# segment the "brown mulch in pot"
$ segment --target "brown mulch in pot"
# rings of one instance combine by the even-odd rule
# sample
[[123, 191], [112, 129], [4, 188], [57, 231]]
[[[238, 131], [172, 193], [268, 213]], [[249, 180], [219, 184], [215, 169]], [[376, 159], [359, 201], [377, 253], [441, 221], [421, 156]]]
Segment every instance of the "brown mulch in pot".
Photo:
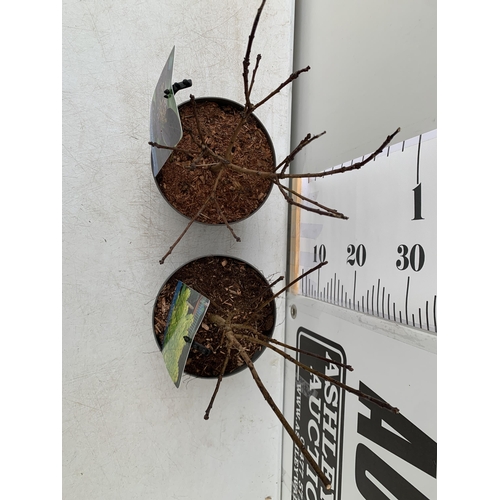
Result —
[[[154, 309], [154, 332], [159, 346], [163, 345], [163, 334], [170, 306], [178, 280], [183, 282], [195, 290], [209, 298], [211, 302], [204, 320], [196, 335], [194, 340], [212, 350], [212, 354], [204, 355], [191, 348], [184, 372], [201, 377], [216, 377], [220, 374], [227, 352], [227, 348], [222, 328], [208, 321], [207, 316], [211, 313], [216, 314], [226, 319], [230, 317], [233, 324], [245, 324], [253, 311], [264, 301], [272, 297], [272, 292], [266, 279], [251, 266], [237, 259], [219, 256], [211, 256], [198, 259], [187, 264], [175, 272], [164, 285], [160, 291]], [[275, 319], [275, 310], [273, 302], [264, 308], [258, 318], [251, 318], [250, 325], [258, 331], [270, 337], [274, 329]], [[229, 374], [246, 364], [236, 350], [232, 349], [231, 356], [225, 373]], [[247, 340], [239, 340], [251, 358], [261, 352], [262, 346]], [[249, 335], [256, 335], [250, 330], [234, 330], [234, 333], [243, 333]]]
[[[176, 210], [190, 218], [196, 214], [212, 191], [217, 174], [213, 171], [215, 160], [208, 152], [200, 158], [198, 154], [191, 155], [174, 150], [156, 178], [157, 185], [168, 201]], [[226, 170], [222, 175], [217, 188], [217, 200], [228, 222], [235, 222], [251, 215], [265, 200], [272, 187], [272, 181], [254, 175], [244, 174]], [[233, 106], [210, 101], [196, 101], [196, 110], [207, 145], [218, 155], [224, 156], [242, 112]], [[273, 172], [275, 165], [275, 160], [273, 150], [264, 132], [255, 118], [251, 115], [240, 131], [232, 149], [233, 153], [232, 162], [239, 166], [254, 170]], [[200, 140], [192, 104], [188, 102], [178, 107], [183, 128], [183, 136], [177, 147], [189, 151], [201, 151], [195, 140]], [[197, 219], [200, 223], [219, 224], [224, 223], [214, 203], [210, 203]], [[208, 165], [191, 169], [192, 163]]]

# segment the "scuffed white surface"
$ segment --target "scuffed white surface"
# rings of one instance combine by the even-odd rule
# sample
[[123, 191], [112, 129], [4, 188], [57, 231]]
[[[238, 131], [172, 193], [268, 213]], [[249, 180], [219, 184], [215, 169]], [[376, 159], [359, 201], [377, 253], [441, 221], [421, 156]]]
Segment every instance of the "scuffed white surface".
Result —
[[[92, 500], [127, 499], [259, 499], [280, 497], [281, 427], [247, 372], [227, 379], [223, 382], [209, 421], [202, 420], [215, 383], [187, 377], [177, 390], [169, 379], [152, 334], [151, 317], [155, 296], [166, 277], [189, 259], [215, 252], [243, 257], [268, 275], [285, 273], [286, 254], [286, 205], [275, 191], [264, 208], [248, 220], [234, 226], [243, 241], [237, 244], [226, 229], [194, 225], [163, 267], [157, 262], [182, 230], [186, 220], [168, 207], [153, 183], [149, 158], [149, 107], [156, 82], [173, 45], [177, 46], [173, 81], [191, 78], [194, 86], [177, 94], [179, 103], [191, 94], [198, 96], [214, 95], [242, 101], [242, 57], [253, 18], [260, 1], [237, 3], [226, 0], [179, 2], [75, 0], [63, 2], [63, 487], [63, 498]], [[285, 79], [291, 71], [292, 0], [268, 0], [255, 41], [254, 54], [263, 53], [260, 72], [255, 88], [255, 101]], [[257, 113], [271, 133], [279, 159], [289, 152], [290, 93], [286, 90]], [[266, 352], [256, 365], [279, 405], [282, 398], [282, 361]], [[283, 338], [284, 301], [280, 301], [277, 337]]]

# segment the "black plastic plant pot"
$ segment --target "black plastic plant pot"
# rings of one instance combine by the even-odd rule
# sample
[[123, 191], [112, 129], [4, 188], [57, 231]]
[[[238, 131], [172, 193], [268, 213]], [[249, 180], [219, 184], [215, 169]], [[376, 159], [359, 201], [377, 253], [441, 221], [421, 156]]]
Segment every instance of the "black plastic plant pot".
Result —
[[[153, 176], [157, 187], [163, 197], [174, 210], [189, 219], [195, 216], [210, 193], [216, 177], [216, 160], [207, 153], [201, 160], [194, 154], [173, 152], [155, 178], [152, 158], [151, 161]], [[216, 192], [218, 206], [211, 202], [195, 221], [203, 224], [214, 225], [225, 224], [219, 212], [222, 210], [229, 223], [236, 223], [247, 219], [262, 207], [270, 195], [273, 184], [270, 179], [248, 174], [242, 174], [226, 171], [219, 180]], [[204, 97], [195, 99], [196, 112], [206, 144], [216, 153], [223, 157], [244, 107], [240, 103], [224, 98]], [[233, 161], [236, 165], [253, 170], [275, 171], [276, 157], [272, 139], [261, 121], [253, 113], [239, 132], [232, 149]], [[199, 151], [199, 134], [195, 115], [191, 101], [184, 101], [178, 108], [183, 129], [183, 137], [177, 145], [180, 149]]]
[[[273, 293], [267, 280], [256, 268], [241, 259], [219, 255], [212, 255], [193, 260], [182, 266], [169, 276], [162, 285], [157, 295], [153, 309], [152, 322], [154, 336], [160, 352], [163, 344], [163, 335], [170, 307], [178, 281], [182, 282], [208, 298], [211, 302], [206, 315], [194, 338], [184, 372], [193, 376], [205, 378], [214, 378], [219, 376], [227, 353], [226, 339], [220, 326], [210, 321], [211, 314], [224, 318], [230, 318], [233, 324], [251, 324], [253, 330], [234, 329], [234, 334], [239, 334], [238, 339], [254, 362], [260, 357], [266, 346], [248, 340], [248, 336], [256, 336], [255, 330], [271, 339], [276, 323], [276, 305], [274, 300], [255, 313], [264, 302], [272, 298]], [[243, 371], [247, 366], [236, 348], [232, 348], [224, 377]]]

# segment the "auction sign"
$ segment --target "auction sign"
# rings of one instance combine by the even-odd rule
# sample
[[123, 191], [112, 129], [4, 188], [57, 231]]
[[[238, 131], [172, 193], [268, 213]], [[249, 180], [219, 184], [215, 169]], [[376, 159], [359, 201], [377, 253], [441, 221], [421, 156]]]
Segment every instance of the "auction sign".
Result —
[[[334, 494], [336, 499], [340, 497], [341, 485], [344, 407], [344, 394], [337, 386], [297, 366], [295, 404], [294, 429], [332, 484], [328, 495]], [[316, 474], [304, 458], [296, 445], [294, 445], [293, 460], [293, 500], [301, 500], [305, 498], [324, 498], [325, 492]], [[298, 332], [298, 348], [342, 364], [346, 363], [345, 354], [342, 347], [309, 331], [303, 329]], [[341, 368], [335, 363], [328, 363], [304, 353], [299, 353], [298, 361], [340, 382], [345, 384], [345, 368]]]
[[[381, 334], [374, 320], [369, 319], [374, 325], [360, 324], [351, 318], [346, 319], [322, 313], [332, 307], [315, 301], [313, 314], [302, 314], [302, 321], [293, 321], [296, 345], [299, 350], [297, 360], [304, 365], [376, 399], [384, 401], [401, 410], [396, 413], [381, 407], [367, 399], [348, 392], [298, 366], [294, 367], [293, 381], [289, 371], [285, 379], [285, 399], [288, 419], [293, 425], [295, 432], [331, 483], [331, 490], [326, 490], [315, 472], [296, 445], [284, 442], [283, 486], [282, 499], [301, 500], [431, 500], [436, 499], [437, 454], [436, 431], [436, 357], [432, 339], [421, 342], [404, 326], [408, 339], [398, 338], [396, 334]], [[299, 312], [313, 303], [311, 298], [298, 297]]]

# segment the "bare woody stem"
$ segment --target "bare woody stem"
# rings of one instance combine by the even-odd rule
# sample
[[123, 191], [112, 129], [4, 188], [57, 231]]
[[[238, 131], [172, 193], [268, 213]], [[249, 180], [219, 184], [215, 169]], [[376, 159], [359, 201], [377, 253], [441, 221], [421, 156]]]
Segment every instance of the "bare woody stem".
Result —
[[[347, 220], [348, 217], [334, 209], [324, 206], [313, 200], [308, 198], [293, 190], [281, 184], [280, 184], [278, 180], [273, 180], [274, 184], [276, 184], [285, 199], [289, 204], [305, 210], [311, 212], [316, 213], [320, 215]], [[316, 209], [307, 206], [293, 200], [293, 198], [286, 193], [285, 190], [289, 192], [299, 198], [316, 206], [321, 207]]]
[[264, 398], [278, 418], [285, 429], [295, 444], [299, 449], [310, 464], [324, 485], [327, 490], [331, 489], [331, 483], [308, 451], [306, 446], [300, 440], [280, 410], [279, 410], [271, 396], [262, 382], [257, 372], [253, 363], [241, 344], [239, 342], [230, 330], [226, 330], [224, 333], [230, 342], [238, 349], [241, 356], [247, 365], [258, 387]]
[[227, 220], [218, 202], [216, 197], [214, 197], [214, 202], [216, 206], [217, 210], [219, 214], [223, 220], [224, 223], [230, 232], [231, 234], [237, 242], [241, 242], [241, 238], [237, 236]]
[[198, 218], [202, 212], [213, 198], [222, 172], [221, 170], [218, 175], [215, 181], [214, 186], [211, 193], [207, 198], [201, 207], [198, 211], [191, 219], [181, 234], [169, 249], [168, 251], [162, 258], [158, 263], [163, 264], [166, 258], [171, 254], [173, 250], [181, 240], [194, 222]]
[[[329, 359], [294, 347], [280, 342], [272, 338], [267, 337], [252, 326], [248, 324], [231, 324], [231, 329], [236, 330], [249, 330], [259, 337], [260, 339], [244, 334], [234, 334], [236, 338], [244, 338], [250, 341], [266, 346], [270, 343], [276, 344], [296, 352], [302, 353], [320, 360], [334, 364], [337, 366], [345, 368], [350, 371], [353, 371], [352, 366]], [[212, 313], [207, 315], [207, 319], [211, 322], [222, 328], [223, 328], [228, 324], [225, 319], [218, 315]]]
[[255, 175], [261, 177], [275, 179], [307, 178], [319, 178], [346, 172], [349, 171], [359, 169], [379, 155], [386, 146], [391, 142], [394, 137], [400, 131], [399, 127], [394, 133], [388, 136], [378, 149], [362, 161], [349, 166], [332, 170], [328, 170], [316, 173], [289, 174], [273, 172], [258, 171], [241, 167], [232, 163], [228, 163], [228, 167], [235, 171], [242, 173]]
[[247, 321], [256, 314], [258, 313], [265, 307], [269, 304], [277, 297], [283, 293], [289, 288], [302, 279], [313, 272], [328, 264], [328, 261], [324, 261], [313, 268], [307, 271], [300, 276], [289, 283], [283, 288], [278, 292], [274, 294], [271, 298], [263, 302], [255, 312], [251, 315], [249, 317]]
[[[399, 409], [383, 401], [373, 397], [334, 379], [300, 362], [280, 349], [275, 347], [269, 343], [250, 336], [241, 336], [254, 342], [265, 346], [284, 357], [284, 358], [310, 373], [319, 377], [359, 397], [369, 400], [383, 408], [391, 411], [394, 413], [399, 413]], [[332, 362], [334, 361], [323, 358], [325, 361]]]
[[199, 119], [199, 118], [196, 107], [196, 103], [195, 98], [193, 94], [190, 94], [190, 102], [192, 107], [199, 136], [202, 145], [204, 145], [205, 141], [204, 140], [204, 136]]
[[[240, 119], [234, 130], [225, 152], [224, 160], [230, 162], [232, 158], [232, 149], [236, 141], [236, 139], [241, 129], [246, 122], [249, 115], [245, 108], [245, 111], [243, 111]], [[228, 165], [232, 165], [229, 162]]]
[[[275, 281], [268, 285], [268, 289], [270, 290], [278, 283], [283, 280], [284, 280], [284, 276], [280, 276], [280, 277], [275, 280]], [[249, 304], [249, 308], [254, 306], [258, 301], [262, 299], [262, 296], [260, 296], [256, 298], [250, 303]], [[249, 327], [252, 329], [253, 331], [253, 327]], [[256, 330], [255, 331], [258, 333]]]
[[183, 231], [177, 239], [172, 245], [164, 256], [160, 259], [159, 264], [163, 264], [167, 257], [171, 254], [174, 249], [184, 236], [194, 222], [200, 215], [204, 209], [205, 209], [212, 197], [210, 195], [198, 211], [192, 218], [187, 225]]
[[153, 147], [160, 149], [164, 149], [179, 152], [181, 152], [191, 156], [198, 155], [199, 151], [186, 150], [181, 148], [179, 148], [176, 146], [173, 147], [167, 146], [162, 145], [155, 142], [154, 142], [149, 141], [148, 144]]
[[349, 365], [326, 358], [304, 350], [292, 346], [281, 342], [275, 339], [266, 336], [251, 326], [246, 324], [238, 325], [233, 324], [232, 327], [235, 330], [241, 329], [242, 330], [249, 330], [256, 334], [259, 338], [256, 338], [249, 335], [235, 334], [237, 338], [243, 337], [250, 341], [266, 346], [270, 343], [275, 344], [290, 350], [310, 356], [328, 363], [332, 363], [340, 367], [345, 368], [350, 371], [353, 371], [353, 367]]
[[234, 131], [230, 140], [225, 154], [225, 158], [230, 161], [232, 154], [232, 149], [236, 140], [238, 133], [252, 111], [252, 105], [250, 100], [250, 96], [259, 64], [261, 59], [261, 54], [258, 55], [256, 61], [256, 65], [253, 71], [251, 82], [249, 85], [248, 73], [249, 75], [250, 58], [253, 42], [262, 11], [267, 0], [263, 0], [257, 11], [248, 40], [246, 51], [243, 61], [243, 75], [245, 106], [241, 118]]
[[[243, 61], [243, 79], [244, 83], [245, 105], [246, 111], [251, 107], [250, 98], [250, 90], [251, 86], [249, 86], [248, 75], [250, 63], [250, 57], [253, 43], [255, 36], [256, 31], [260, 18], [261, 14], [267, 0], [263, 0], [260, 6], [257, 11], [251, 30], [248, 41], [247, 46], [246, 52]], [[252, 80], [255, 76], [256, 70], [258, 68], [255, 68]], [[258, 57], [257, 65], [260, 60]]]
[[251, 111], [254, 111], [269, 100], [275, 95], [279, 93], [282, 89], [288, 85], [293, 81], [298, 78], [300, 74], [306, 72], [310, 70], [310, 65], [304, 68], [297, 71], [293, 73], [281, 84], [273, 91], [266, 97], [256, 104], [251, 106]]
[[255, 80], [255, 78], [259, 65], [262, 56], [260, 55], [262, 54], [258, 54], [256, 59], [256, 63], [253, 72], [251, 82], [249, 87], [248, 94], [250, 96], [252, 91]]
[[322, 133], [312, 136], [308, 133], [306, 136], [285, 159], [276, 166], [275, 171], [276, 171], [281, 167], [283, 167], [282, 173], [289, 165], [294, 159], [297, 154], [304, 148], [309, 144], [320, 137], [326, 133], [326, 131], [322, 132]]
[[379, 155], [382, 151], [392, 140], [400, 131], [399, 127], [395, 132], [388, 136], [378, 149], [362, 161], [347, 167], [342, 167], [337, 169], [325, 171], [318, 173], [289, 174], [278, 174], [278, 178], [282, 179], [287, 178], [310, 178], [323, 177], [336, 174], [342, 173], [353, 170], [359, 169]]
[[209, 322], [214, 324], [220, 327], [224, 328], [226, 324], [226, 320], [219, 315], [212, 313], [207, 313], [207, 315], [206, 316]]
[[210, 412], [211, 410], [217, 394], [228, 363], [230, 356], [231, 349], [229, 345], [227, 348], [227, 353], [220, 373], [218, 377], [217, 383], [209, 404], [206, 410], [204, 417], [205, 421], [209, 419]]
[[281, 276], [278, 278], [269, 285], [269, 288], [271, 288], [284, 279], [284, 276]]

